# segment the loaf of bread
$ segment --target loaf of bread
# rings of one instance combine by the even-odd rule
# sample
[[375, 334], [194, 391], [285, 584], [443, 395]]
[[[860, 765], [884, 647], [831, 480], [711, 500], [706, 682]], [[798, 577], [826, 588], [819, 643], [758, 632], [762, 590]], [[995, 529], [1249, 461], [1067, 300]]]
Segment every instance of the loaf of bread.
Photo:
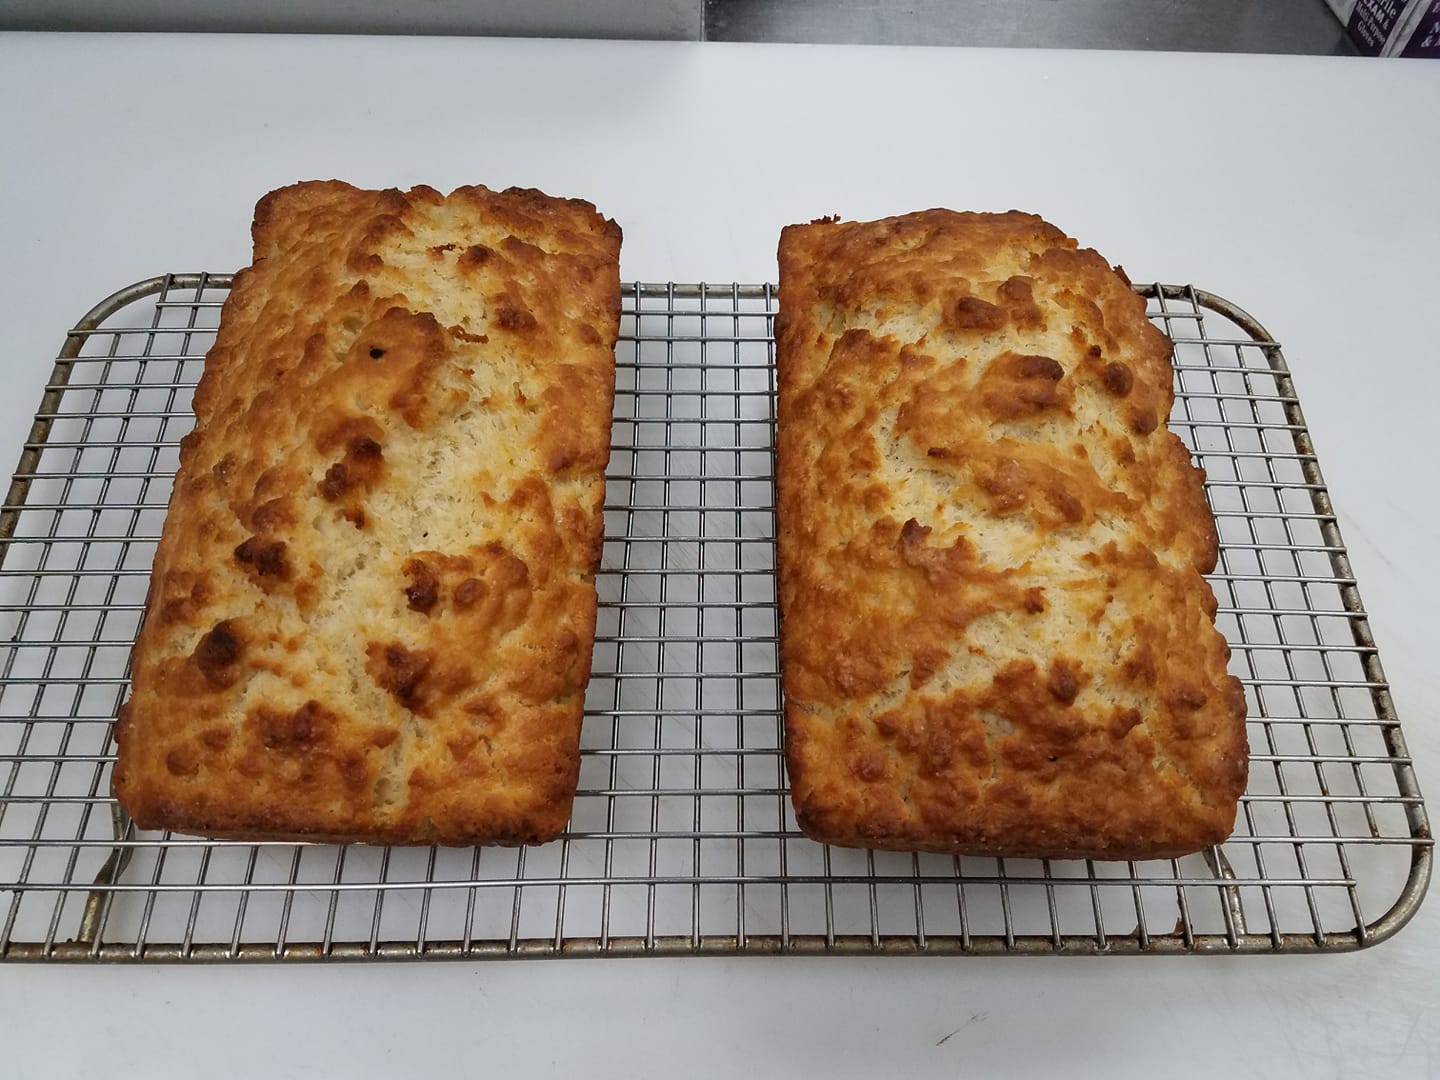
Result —
[[582, 712], [592, 653], [619, 316], [619, 228], [588, 204], [528, 190], [364, 191], [339, 182], [306, 182], [268, 194], [255, 209], [253, 265], [237, 275], [194, 398], [195, 430], [182, 441], [178, 474], [154, 565], [145, 621], [132, 656], [132, 691], [118, 724], [114, 791], [139, 826], [224, 837], [469, 845], [543, 843], [565, 827], [577, 783]]
[[929, 211], [868, 223], [824, 221], [785, 228], [779, 246], [778, 581], [787, 763], [798, 824], [817, 840], [849, 846], [1029, 857], [1151, 858], [1194, 852], [1228, 837], [1247, 775], [1244, 689], [1226, 670], [1230, 651], [1214, 623], [1216, 601], [1204, 577], [1217, 559], [1217, 535], [1197, 467], [1166, 423], [1173, 400], [1170, 345], [1120, 271], [1034, 215]]

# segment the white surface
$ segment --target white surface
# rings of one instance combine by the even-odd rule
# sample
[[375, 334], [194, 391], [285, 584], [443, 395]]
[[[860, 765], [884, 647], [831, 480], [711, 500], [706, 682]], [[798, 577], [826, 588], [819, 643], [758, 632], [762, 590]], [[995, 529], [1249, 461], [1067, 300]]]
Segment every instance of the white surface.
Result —
[[[1246, 306], [1285, 345], [1425, 790], [1440, 793], [1440, 673], [1428, 663], [1440, 627], [1431, 454], [1440, 381], [1434, 322], [1440, 242], [1440, 141], [1425, 134], [1423, 116], [1440, 104], [1440, 65], [1320, 58], [391, 39], [0, 36], [0, 463], [14, 461], [65, 327], [113, 288], [167, 270], [229, 270], [247, 261], [249, 212], [258, 193], [298, 178], [339, 176], [362, 184], [525, 184], [589, 198], [624, 225], [626, 279], [772, 280], [780, 226], [835, 211], [856, 218], [929, 206], [1033, 209], [1125, 265], [1136, 280], [1191, 281]], [[467, 1074], [539, 1073], [737, 1075], [1021, 1074], [1419, 1076], [1440, 1072], [1440, 900], [1431, 900], [1397, 939], [1364, 954], [1318, 958], [1000, 961], [699, 960], [228, 969], [0, 968], [0, 1072], [169, 1076]]]

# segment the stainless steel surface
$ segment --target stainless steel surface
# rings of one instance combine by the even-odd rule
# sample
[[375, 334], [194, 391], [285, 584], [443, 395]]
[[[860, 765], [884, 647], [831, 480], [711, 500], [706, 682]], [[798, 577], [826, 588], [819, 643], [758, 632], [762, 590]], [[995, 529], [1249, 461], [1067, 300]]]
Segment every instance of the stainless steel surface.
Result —
[[223, 0], [134, 0], [122, 5], [95, 0], [8, 0], [0, 6], [0, 29], [45, 30], [493, 35], [774, 42], [1042, 47], [1357, 55], [1358, 51], [1322, 0], [907, 0], [647, 0], [430, 0], [423, 4], [396, 4], [378, 0], [315, 0], [302, 4], [263, 0], [240, 5]]
[[124, 4], [99, 0], [5, 0], [0, 5], [0, 29], [35, 30], [372, 34], [473, 35], [675, 40], [699, 40], [703, 31], [703, 0], [429, 0], [401, 3], [390, 0], [305, 0], [299, 4], [282, 0], [128, 0]]
[[1426, 813], [1306, 426], [1279, 348], [1257, 323], [1225, 301], [1187, 286], [1148, 286], [1152, 317], [1176, 339], [1178, 403], [1170, 421], [1206, 467], [1223, 546], [1213, 585], [1249, 702], [1253, 763], [1234, 838], [1218, 849], [1178, 860], [1112, 863], [981, 859], [827, 849], [797, 833], [782, 772], [773, 562], [773, 293], [769, 286], [632, 285], [625, 292], [599, 624], [575, 814], [562, 840], [535, 849], [407, 849], [213, 841], [135, 830], [110, 798], [111, 732], [189, 406], [230, 277], [187, 274], [144, 281], [101, 303], [68, 334], [0, 518], [0, 959], [15, 960], [238, 960], [760, 953], [1057, 954], [1266, 953], [1353, 950], [1389, 938], [1415, 911], [1427, 887], [1433, 856]]
[[1028, 47], [1358, 55], [1358, 51], [1324, 0], [962, 0], [832, 0], [823, 4], [805, 0], [706, 0], [705, 27], [708, 41]]

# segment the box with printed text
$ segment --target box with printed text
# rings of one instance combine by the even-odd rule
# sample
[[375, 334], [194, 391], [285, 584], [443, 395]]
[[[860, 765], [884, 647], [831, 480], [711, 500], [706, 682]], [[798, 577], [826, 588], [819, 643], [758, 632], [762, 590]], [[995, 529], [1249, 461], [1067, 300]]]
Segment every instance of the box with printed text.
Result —
[[1440, 0], [1327, 0], [1328, 5], [1345, 25], [1350, 36], [1363, 54], [1373, 56], [1440, 57]]

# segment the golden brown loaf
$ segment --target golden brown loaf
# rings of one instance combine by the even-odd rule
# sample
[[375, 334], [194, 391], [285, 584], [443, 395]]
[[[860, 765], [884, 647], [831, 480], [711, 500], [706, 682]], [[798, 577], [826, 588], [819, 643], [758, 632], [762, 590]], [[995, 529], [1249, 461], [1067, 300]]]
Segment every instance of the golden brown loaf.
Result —
[[1192, 852], [1228, 837], [1247, 772], [1243, 689], [1226, 671], [1229, 649], [1214, 625], [1215, 599], [1204, 577], [1217, 558], [1217, 537], [1198, 470], [1166, 423], [1173, 400], [1170, 346], [1120, 272], [1034, 215], [931, 211], [867, 223], [820, 222], [786, 228], [780, 242], [778, 490], [779, 592], [787, 760], [798, 822], [815, 839], [853, 846], [1044, 857], [1143, 858]]
[[583, 697], [590, 671], [619, 316], [619, 229], [588, 204], [526, 190], [362, 191], [338, 182], [310, 182], [271, 192], [255, 209], [253, 265], [237, 276], [194, 399], [196, 429], [187, 439], [155, 562], [145, 624], [134, 651], [132, 693], [117, 728], [116, 794], [139, 825], [212, 835], [445, 844], [544, 842], [565, 826], [576, 786]]

